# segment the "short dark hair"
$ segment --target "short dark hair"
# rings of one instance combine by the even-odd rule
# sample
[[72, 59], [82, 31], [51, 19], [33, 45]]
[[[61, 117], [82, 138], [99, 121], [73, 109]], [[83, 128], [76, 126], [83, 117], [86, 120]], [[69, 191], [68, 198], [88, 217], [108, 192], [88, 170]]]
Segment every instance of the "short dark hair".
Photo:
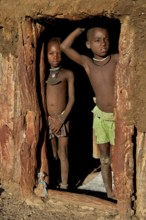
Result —
[[61, 38], [57, 37], [51, 37], [53, 38], [49, 39], [48, 44], [52, 42], [56, 42], [61, 43]]
[[98, 27], [93, 27], [87, 30], [87, 40], [89, 40], [91, 33], [96, 29], [103, 29], [107, 31], [108, 34], [108, 30], [107, 29], [103, 27], [100, 27], [96, 26]]

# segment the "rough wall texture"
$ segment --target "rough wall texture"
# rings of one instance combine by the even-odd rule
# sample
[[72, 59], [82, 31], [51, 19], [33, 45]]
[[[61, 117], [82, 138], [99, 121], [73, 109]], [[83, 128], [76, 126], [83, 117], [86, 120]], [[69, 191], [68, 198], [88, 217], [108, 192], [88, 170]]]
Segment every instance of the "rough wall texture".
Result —
[[[126, 16], [122, 23], [120, 38], [119, 46], [120, 54], [119, 63], [116, 69], [116, 89], [115, 87], [116, 93], [116, 106], [115, 111], [116, 123], [115, 136], [116, 134], [115, 146], [113, 152], [113, 168], [115, 176], [115, 185], [116, 193], [118, 197], [118, 206], [121, 213], [121, 219], [125, 219], [128, 220], [131, 212], [131, 206], [132, 196], [134, 191], [133, 182], [134, 165], [133, 154], [133, 144], [131, 140], [134, 130], [134, 126], [127, 123], [129, 119], [127, 116], [131, 110], [131, 101], [129, 98], [129, 93], [131, 85], [132, 70], [129, 64], [129, 60], [133, 61], [132, 57], [133, 51], [133, 36], [134, 34], [133, 29], [130, 25], [129, 21], [129, 16]], [[127, 37], [128, 34], [128, 39]]]
[[136, 177], [137, 181], [137, 193], [136, 210], [137, 214], [140, 220], [141, 219], [145, 219], [145, 207], [146, 199], [145, 188], [146, 186], [145, 175], [144, 175], [146, 171], [146, 134], [141, 132], [138, 132], [137, 137], [137, 153], [136, 157], [137, 165], [136, 167], [137, 173]]
[[[73, 1], [69, 2], [64, 0], [65, 1], [58, 1], [57, 3], [54, 1], [48, 1], [44, 0], [40, 2], [36, 0], [32, 2], [30, 1], [25, 1], [22, 5], [21, 1], [17, 0], [17, 1], [1, 1], [0, 28], [0, 38], [1, 42], [0, 49], [1, 54], [7, 57], [10, 52], [14, 57], [18, 56], [17, 48], [18, 36], [18, 28], [20, 24], [24, 20], [27, 15], [33, 18], [38, 18], [48, 16], [51, 18], [65, 18], [69, 19], [74, 20], [85, 18], [92, 15], [104, 14], [108, 16], [114, 15], [122, 21], [125, 16], [130, 16], [130, 25], [134, 30], [133, 42], [134, 46], [134, 53], [137, 55], [132, 57], [132, 59], [135, 59], [135, 63], [132, 67], [134, 76], [133, 78], [132, 89], [130, 95], [132, 106], [132, 111], [130, 115], [132, 122], [140, 131], [146, 131], [146, 115], [145, 110], [146, 106], [145, 95], [145, 73], [144, 75], [145, 67], [145, 53], [144, 53], [146, 45], [145, 42], [145, 34], [146, 15], [145, 11], [146, 5], [142, 0], [138, 1], [121, 1], [111, 0], [110, 3], [106, 0], [100, 1], [99, 0], [93, 1], [84, 1], [84, 3], [80, 0]], [[131, 66], [131, 61], [129, 63]]]
[[[21, 183], [21, 187], [24, 194], [33, 190], [35, 170], [36, 166], [36, 150], [39, 140], [39, 135], [42, 130], [42, 118], [36, 90], [36, 68], [35, 64], [37, 40], [42, 29], [37, 25], [32, 24], [26, 17], [28, 16], [34, 19], [44, 18], [64, 18], [72, 20], [79, 20], [91, 16], [101, 15], [103, 14], [110, 17], [114, 15], [116, 18], [120, 19], [121, 25], [125, 26], [126, 32], [121, 28], [120, 46], [119, 49], [120, 56], [119, 71], [116, 88], [116, 110], [118, 110], [117, 119], [117, 127], [122, 128], [122, 134], [118, 136], [120, 141], [117, 141], [117, 152], [122, 154], [120, 167], [115, 167], [117, 174], [117, 187], [119, 182], [118, 175], [122, 177], [121, 179], [126, 186], [124, 192], [128, 198], [120, 197], [120, 189], [117, 189], [119, 194], [119, 200], [123, 201], [125, 198], [128, 203], [128, 207], [126, 211], [129, 213], [129, 209], [132, 193], [133, 169], [132, 146], [131, 144], [134, 125], [139, 132], [146, 132], [146, 76], [145, 72], [146, 68], [146, 37], [146, 12], [146, 4], [141, 0], [137, 1], [115, 0], [103, 0], [102, 2], [99, 0], [76, 0], [72, 1], [66, 0], [50, 1], [44, 0], [40, 1], [36, 0], [31, 2], [27, 0], [23, 2], [19, 0], [13, 1], [1, 0], [0, 25], [0, 102], [1, 106], [0, 111], [0, 168], [1, 178], [6, 181]], [[142, 203], [137, 202], [138, 212], [140, 219], [144, 219], [145, 215], [144, 211], [146, 204], [144, 199]], [[40, 91], [43, 98], [43, 69], [40, 69]], [[137, 173], [138, 193], [141, 189], [140, 182], [140, 175], [141, 169], [137, 169]], [[42, 142], [41, 148], [45, 156], [45, 138]], [[142, 161], [138, 158], [137, 165], [139, 168], [141, 163], [145, 164], [145, 157]], [[138, 149], [137, 154], [140, 152], [141, 144], [137, 144]], [[42, 152], [43, 161], [47, 161]], [[143, 176], [143, 183], [145, 180], [145, 173]], [[45, 105], [42, 97], [44, 109], [45, 112]], [[43, 171], [46, 166], [43, 164]], [[39, 58], [41, 63], [43, 58]], [[118, 146], [123, 146], [123, 150]], [[43, 68], [43, 63], [40, 67]]]

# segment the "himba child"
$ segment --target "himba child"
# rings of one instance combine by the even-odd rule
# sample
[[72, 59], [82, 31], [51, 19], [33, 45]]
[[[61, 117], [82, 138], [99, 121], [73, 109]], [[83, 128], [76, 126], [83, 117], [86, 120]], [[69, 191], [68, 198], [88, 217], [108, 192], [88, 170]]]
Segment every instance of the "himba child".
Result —
[[115, 196], [112, 187], [112, 182], [111, 159], [111, 149], [114, 144], [115, 132], [115, 127], [113, 110], [114, 94], [114, 78], [116, 66], [118, 62], [118, 54], [109, 54], [109, 35], [107, 29], [99, 27], [94, 27], [87, 30], [87, 37], [86, 46], [93, 54], [93, 59], [88, 56], [80, 54], [72, 47], [72, 45], [76, 38], [85, 31], [85, 28], [77, 28], [71, 33], [67, 37], [62, 43], [61, 46], [62, 51], [71, 59], [84, 68], [87, 75], [90, 81], [92, 87], [95, 94], [96, 101], [96, 105], [93, 111], [93, 129], [95, 133], [98, 146], [100, 152], [101, 172], [104, 184], [107, 194], [107, 198], [115, 198]]
[[49, 136], [52, 147], [53, 155], [56, 160], [60, 159], [61, 181], [58, 187], [62, 189], [68, 189], [68, 178], [69, 170], [68, 149], [69, 131], [70, 125], [69, 127], [70, 122], [69, 119], [72, 108], [74, 104], [74, 73], [70, 70], [64, 69], [61, 65], [62, 57], [61, 53], [60, 40], [59, 38], [51, 38], [47, 45], [47, 54], [48, 62], [50, 66], [48, 78], [46, 82], [46, 92], [47, 110], [48, 114]]

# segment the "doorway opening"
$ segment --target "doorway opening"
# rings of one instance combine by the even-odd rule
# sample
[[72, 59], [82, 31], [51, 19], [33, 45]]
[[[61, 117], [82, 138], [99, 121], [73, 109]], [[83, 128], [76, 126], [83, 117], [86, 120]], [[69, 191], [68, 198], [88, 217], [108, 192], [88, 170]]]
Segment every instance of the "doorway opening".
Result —
[[[62, 54], [63, 56], [63, 65], [66, 69], [70, 69], [74, 72], [75, 80], [75, 103], [73, 109], [71, 113], [71, 129], [69, 143], [69, 164], [70, 169], [69, 176], [69, 184], [70, 186], [69, 191], [72, 192], [82, 193], [95, 196], [106, 199], [105, 195], [104, 190], [98, 191], [98, 189], [92, 181], [95, 177], [100, 175], [100, 159], [94, 159], [92, 155], [93, 154], [92, 125], [93, 116], [91, 112], [94, 106], [93, 98], [94, 94], [89, 81], [85, 73], [84, 69], [69, 59], [66, 55]], [[46, 69], [47, 71], [48, 66], [46, 53], [47, 45], [48, 40], [54, 37], [59, 37], [63, 41], [69, 33], [73, 31], [76, 27], [82, 27], [86, 28], [85, 32], [80, 36], [76, 40], [73, 46], [81, 54], [85, 54], [91, 57], [93, 56], [89, 50], [87, 49], [85, 44], [86, 40], [86, 32], [89, 28], [97, 26], [102, 27], [108, 29], [111, 43], [110, 46], [111, 53], [118, 53], [118, 44], [120, 33], [120, 29], [121, 25], [119, 20], [114, 18], [109, 18], [105, 16], [91, 16], [84, 19], [72, 21], [72, 20], [54, 18], [44, 17], [35, 20], [36, 23], [38, 23], [44, 27], [44, 31], [42, 33], [38, 42], [38, 48], [43, 41], [44, 43], [44, 58]], [[46, 141], [47, 150], [49, 165], [49, 170], [50, 188], [55, 189], [56, 184], [58, 180], [58, 172], [59, 164], [53, 159], [52, 150], [49, 141]], [[38, 90], [38, 97], [40, 106], [42, 113], [42, 117], [44, 116], [44, 112], [41, 99], [41, 96], [39, 96], [39, 87]], [[45, 79], [48, 77], [46, 70]], [[81, 187], [86, 185], [87, 182], [88, 187]], [[39, 153], [38, 155], [38, 162], [39, 160]]]

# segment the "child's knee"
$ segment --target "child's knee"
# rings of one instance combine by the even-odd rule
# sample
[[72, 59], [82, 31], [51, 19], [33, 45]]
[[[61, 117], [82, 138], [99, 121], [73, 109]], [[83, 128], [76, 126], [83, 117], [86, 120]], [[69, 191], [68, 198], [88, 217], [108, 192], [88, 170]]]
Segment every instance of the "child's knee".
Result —
[[110, 157], [101, 157], [100, 159], [101, 165], [110, 165], [111, 164]]

